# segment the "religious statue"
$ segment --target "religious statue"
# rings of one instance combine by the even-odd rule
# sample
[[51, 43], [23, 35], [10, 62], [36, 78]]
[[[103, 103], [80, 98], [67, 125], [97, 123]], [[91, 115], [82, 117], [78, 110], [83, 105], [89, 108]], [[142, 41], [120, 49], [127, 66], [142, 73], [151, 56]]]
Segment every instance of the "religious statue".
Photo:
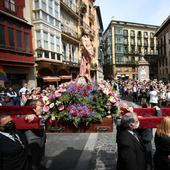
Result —
[[90, 71], [92, 59], [94, 55], [94, 50], [93, 45], [88, 34], [89, 33], [83, 33], [81, 40], [81, 47], [82, 45], [81, 50], [82, 55], [81, 58], [82, 56], [81, 60], [80, 69], [79, 77], [83, 77], [87, 79], [90, 83], [91, 82], [91, 78]]

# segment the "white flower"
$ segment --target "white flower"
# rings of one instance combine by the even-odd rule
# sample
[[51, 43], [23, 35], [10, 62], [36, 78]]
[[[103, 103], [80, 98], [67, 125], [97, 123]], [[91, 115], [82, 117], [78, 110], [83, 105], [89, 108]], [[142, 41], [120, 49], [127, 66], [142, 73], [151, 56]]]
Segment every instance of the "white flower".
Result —
[[52, 103], [48, 106], [51, 108], [53, 108], [54, 107], [54, 103]]

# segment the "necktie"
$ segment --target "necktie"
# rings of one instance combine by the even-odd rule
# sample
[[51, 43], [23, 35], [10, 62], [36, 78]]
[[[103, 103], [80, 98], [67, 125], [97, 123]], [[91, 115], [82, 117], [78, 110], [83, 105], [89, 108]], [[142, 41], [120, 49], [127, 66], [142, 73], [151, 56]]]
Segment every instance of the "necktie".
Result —
[[136, 133], [133, 133], [134, 137], [139, 141], [139, 139]]
[[16, 142], [22, 146], [24, 149], [24, 146], [21, 141], [19, 137], [14, 133], [11, 134], [15, 141]]

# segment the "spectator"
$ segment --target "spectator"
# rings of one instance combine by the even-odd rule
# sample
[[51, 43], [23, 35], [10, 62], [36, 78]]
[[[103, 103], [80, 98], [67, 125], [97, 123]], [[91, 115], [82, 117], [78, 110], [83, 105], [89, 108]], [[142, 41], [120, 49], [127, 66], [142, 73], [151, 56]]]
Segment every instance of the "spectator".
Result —
[[129, 112], [124, 115], [123, 115], [121, 120], [119, 133], [117, 135], [118, 154], [117, 169], [118, 170], [146, 170], [145, 149], [140, 140], [135, 133], [134, 130], [138, 128], [139, 126], [139, 121], [137, 116], [136, 113], [130, 112]]
[[1, 106], [13, 106], [13, 103], [10, 97], [9, 96], [5, 96], [4, 99], [1, 104], [3, 105]]
[[16, 130], [15, 124], [12, 120], [11, 116], [9, 115], [1, 114], [0, 117], [0, 128], [1, 126], [0, 133], [0, 170], [31, 170], [31, 169], [28, 158], [27, 149], [26, 140], [23, 135]]
[[155, 136], [155, 142], [156, 150], [154, 156], [154, 158], [155, 170], [169, 170], [170, 168], [170, 117], [164, 117], [164, 118], [158, 127]]
[[150, 96], [150, 100], [149, 100], [151, 107], [153, 107], [157, 105], [158, 105], [158, 94], [155, 88], [154, 89], [152, 85], [150, 88], [150, 94], [149, 92]]
[[20, 101], [18, 96], [14, 89], [11, 88], [13, 87], [10, 87], [7, 92], [6, 95], [10, 97], [13, 102], [13, 105], [19, 106], [20, 105]]

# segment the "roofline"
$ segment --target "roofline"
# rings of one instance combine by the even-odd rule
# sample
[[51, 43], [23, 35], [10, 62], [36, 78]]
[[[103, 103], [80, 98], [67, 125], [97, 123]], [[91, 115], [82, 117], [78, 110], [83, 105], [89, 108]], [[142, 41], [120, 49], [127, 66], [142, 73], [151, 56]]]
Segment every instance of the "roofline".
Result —
[[[115, 22], [122, 22], [126, 23], [130, 25], [131, 24], [133, 24], [133, 26], [143, 26], [150, 27], [154, 27], [156, 29], [160, 27], [156, 25], [145, 24], [141, 23], [130, 22], [128, 21], [118, 20], [114, 20], [112, 19], [108, 25], [106, 29], [104, 32], [104, 35], [106, 31], [107, 33], [107, 31], [112, 23]], [[135, 24], [136, 25], [134, 25], [134, 24]]]
[[99, 20], [101, 30], [103, 31], [104, 30], [103, 25], [101, 13], [100, 8], [99, 6], [96, 6], [97, 15]]
[[158, 28], [160, 26], [154, 25], [153, 25], [141, 23], [132, 22], [120, 20], [112, 20], [112, 22], [123, 22], [130, 25], [132, 24], [134, 27], [134, 23], [136, 26], [145, 26]]
[[155, 35], [156, 36], [158, 36], [161, 31], [170, 23], [170, 14], [163, 22], [156, 32]]

